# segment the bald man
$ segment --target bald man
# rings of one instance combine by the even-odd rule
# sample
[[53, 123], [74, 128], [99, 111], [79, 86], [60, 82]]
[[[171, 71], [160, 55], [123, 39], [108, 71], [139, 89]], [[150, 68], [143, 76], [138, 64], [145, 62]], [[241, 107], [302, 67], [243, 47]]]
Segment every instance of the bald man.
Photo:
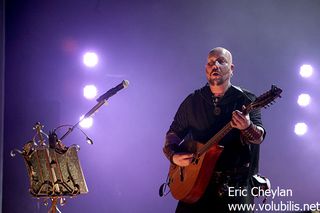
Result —
[[257, 96], [246, 90], [231, 84], [231, 80], [234, 70], [234, 66], [232, 62], [232, 54], [227, 49], [220, 47], [216, 47], [209, 52], [205, 69], [207, 84], [203, 87], [195, 91], [191, 94], [182, 102], [166, 135], [165, 145], [163, 149], [164, 153], [171, 163], [180, 167], [185, 167], [192, 163], [193, 155], [196, 141], [204, 144], [226, 125], [230, 121], [233, 128], [218, 144], [224, 147], [211, 176], [211, 180], [206, 190], [200, 199], [194, 203], [186, 203], [180, 200], [176, 209], [176, 213], [229, 212], [230, 210], [228, 205], [237, 203], [248, 204], [253, 203], [253, 198], [250, 193], [240, 196], [234, 196], [229, 191], [238, 189], [250, 192], [250, 177], [258, 172], [259, 148], [259, 144], [264, 140], [265, 132], [261, 120], [261, 115], [260, 110], [253, 110], [248, 115], [244, 115], [241, 111], [243, 107], [254, 100]]

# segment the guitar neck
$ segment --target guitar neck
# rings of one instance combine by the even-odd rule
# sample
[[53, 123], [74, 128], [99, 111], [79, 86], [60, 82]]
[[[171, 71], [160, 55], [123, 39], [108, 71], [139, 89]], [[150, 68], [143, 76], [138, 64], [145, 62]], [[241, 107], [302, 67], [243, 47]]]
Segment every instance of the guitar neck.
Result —
[[[266, 92], [258, 97], [252, 102], [242, 109], [242, 113], [245, 115], [247, 114], [254, 109], [259, 109], [263, 107], [265, 108], [269, 106], [273, 103], [276, 98], [281, 97], [280, 95], [282, 92], [282, 90], [274, 85], [272, 85], [270, 90]], [[216, 134], [205, 144], [199, 149], [197, 153], [197, 157], [199, 157], [205, 153], [212, 147], [216, 144], [228, 133], [229, 133], [232, 128], [231, 125], [231, 121], [230, 121]]]
[[197, 154], [198, 157], [202, 155], [207, 152], [210, 148], [221, 140], [226, 134], [230, 132], [233, 127], [231, 127], [231, 122], [228, 122], [223, 128], [208, 141], [205, 145], [200, 148]]

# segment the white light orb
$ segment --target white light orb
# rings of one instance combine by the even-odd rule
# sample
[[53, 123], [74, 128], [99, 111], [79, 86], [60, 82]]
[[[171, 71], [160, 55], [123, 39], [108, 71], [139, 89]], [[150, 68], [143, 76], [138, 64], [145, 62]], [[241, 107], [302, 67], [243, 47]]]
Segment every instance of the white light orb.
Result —
[[[80, 122], [79, 124], [81, 127], [86, 129], [92, 127], [93, 123], [93, 118], [91, 117], [89, 117], [85, 119]], [[84, 115], [82, 115], [79, 120], [83, 119]]]
[[84, 54], [83, 59], [83, 63], [88, 67], [94, 67], [98, 64], [99, 60], [98, 55], [96, 53], [92, 52], [88, 52]]
[[90, 99], [94, 99], [97, 95], [97, 90], [96, 86], [92, 85], [86, 85], [83, 89], [83, 94], [85, 98]]
[[313, 73], [313, 69], [311, 65], [305, 64], [301, 66], [300, 69], [300, 75], [305, 78], [307, 78], [311, 77]]
[[298, 97], [298, 98], [297, 102], [300, 106], [305, 107], [309, 105], [311, 101], [311, 98], [309, 94], [300, 94]]
[[308, 129], [308, 127], [305, 123], [301, 122], [302, 123], [297, 123], [295, 126], [294, 130], [296, 135], [301, 136], [306, 134]]

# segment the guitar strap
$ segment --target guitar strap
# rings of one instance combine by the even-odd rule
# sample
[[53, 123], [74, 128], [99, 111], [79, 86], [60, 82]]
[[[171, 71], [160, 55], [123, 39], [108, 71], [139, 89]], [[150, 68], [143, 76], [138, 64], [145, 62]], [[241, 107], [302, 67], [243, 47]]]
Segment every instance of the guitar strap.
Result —
[[159, 196], [162, 197], [163, 197], [170, 193], [169, 184], [169, 173], [167, 176], [166, 182], [162, 184], [161, 185], [159, 188]]

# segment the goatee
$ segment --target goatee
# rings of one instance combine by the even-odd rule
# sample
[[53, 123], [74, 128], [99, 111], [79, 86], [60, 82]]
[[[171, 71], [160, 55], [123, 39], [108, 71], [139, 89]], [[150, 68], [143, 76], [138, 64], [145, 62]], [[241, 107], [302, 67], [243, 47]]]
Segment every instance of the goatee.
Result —
[[225, 82], [223, 78], [219, 78], [217, 79], [211, 79], [209, 80], [209, 84], [213, 86], [219, 86], [223, 84]]

